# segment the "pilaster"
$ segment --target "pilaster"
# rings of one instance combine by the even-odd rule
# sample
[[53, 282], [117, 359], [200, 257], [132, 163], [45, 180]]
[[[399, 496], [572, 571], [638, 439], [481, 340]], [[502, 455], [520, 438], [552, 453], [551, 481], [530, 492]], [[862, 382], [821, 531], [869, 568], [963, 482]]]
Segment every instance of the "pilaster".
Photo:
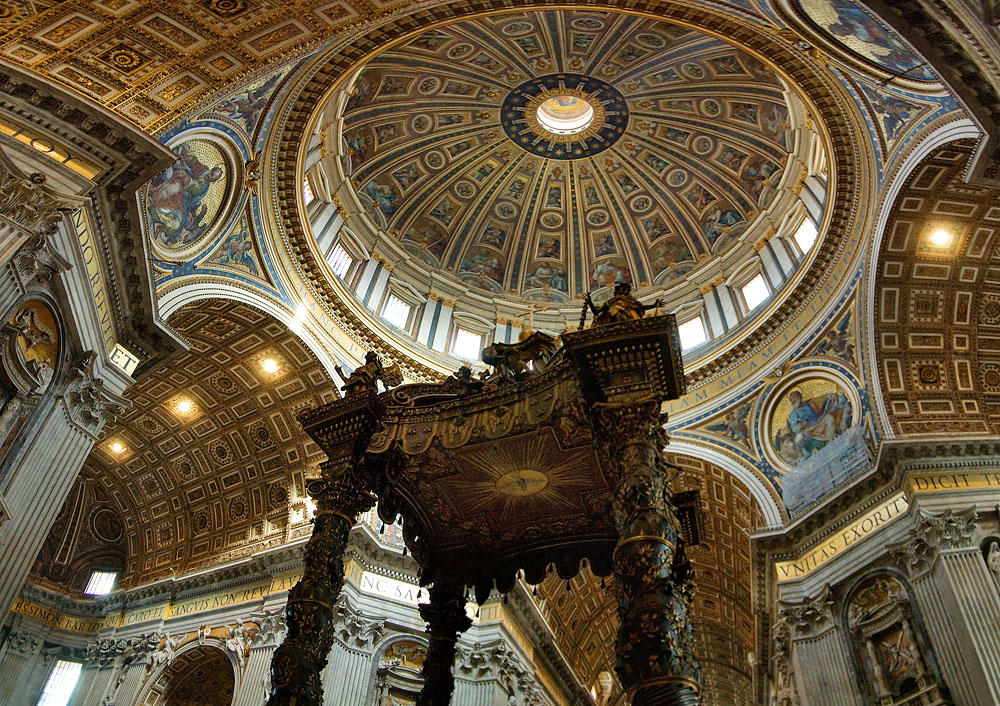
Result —
[[799, 603], [779, 603], [779, 620], [787, 623], [791, 640], [791, 669], [794, 673], [795, 684], [786, 683], [787, 692], [784, 697], [790, 701], [779, 701], [780, 706], [797, 703], [794, 686], [798, 687], [802, 701], [810, 706], [864, 706], [859, 686], [854, 678], [845, 645], [843, 630], [837, 621], [834, 610], [835, 602], [828, 587], [818, 595]]
[[124, 409], [129, 402], [105, 389], [103, 380], [94, 377], [92, 369], [94, 353], [81, 358], [70, 372], [62, 396], [37, 409], [42, 417], [21, 432], [29, 435], [23, 453], [4, 459], [5, 467], [0, 467], [0, 477], [4, 477], [0, 491], [11, 511], [11, 519], [0, 528], [0, 537], [5, 545], [0, 557], [0, 610], [6, 611], [21, 589], [28, 572], [78, 473], [105, 422]]
[[945, 681], [957, 702], [971, 706], [985, 706], [1000, 703], [1000, 596], [973, 539], [977, 514], [974, 506], [960, 512], [946, 511], [939, 513], [918, 512], [915, 528], [910, 531], [906, 540], [889, 546], [892, 556], [909, 573], [919, 608], [927, 623], [928, 633]]

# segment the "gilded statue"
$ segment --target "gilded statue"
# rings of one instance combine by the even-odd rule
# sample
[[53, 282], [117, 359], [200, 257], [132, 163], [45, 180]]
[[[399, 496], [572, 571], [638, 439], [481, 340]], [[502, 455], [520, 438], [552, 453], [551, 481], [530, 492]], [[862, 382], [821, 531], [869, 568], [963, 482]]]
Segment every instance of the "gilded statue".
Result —
[[644, 317], [646, 311], [660, 306], [660, 300], [648, 305], [643, 304], [631, 294], [631, 284], [624, 282], [618, 282], [615, 286], [613, 296], [598, 307], [593, 303], [590, 293], [585, 294], [585, 304], [582, 319], [585, 319], [588, 307], [594, 316], [594, 325], [598, 326], [623, 321], [636, 320]]
[[347, 397], [379, 392], [377, 384], [380, 379], [387, 388], [400, 384], [402, 380], [402, 375], [397, 365], [393, 364], [387, 368], [383, 366], [377, 353], [369, 351], [365, 357], [365, 363], [355, 369], [350, 375], [346, 375], [339, 365], [334, 366], [336, 371], [345, 381], [345, 385], [341, 388]]

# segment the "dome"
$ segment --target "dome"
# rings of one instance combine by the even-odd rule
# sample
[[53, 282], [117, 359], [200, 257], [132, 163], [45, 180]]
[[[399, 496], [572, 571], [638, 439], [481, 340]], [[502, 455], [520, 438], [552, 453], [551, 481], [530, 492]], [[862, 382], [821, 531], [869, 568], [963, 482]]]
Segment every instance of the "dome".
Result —
[[[344, 91], [330, 100], [344, 156], [327, 177], [346, 206], [345, 224], [369, 252], [380, 249], [393, 263], [394, 277], [426, 295], [433, 288], [456, 302], [456, 309], [489, 321], [524, 321], [529, 311], [535, 326], [561, 332], [578, 317], [581, 296], [627, 281], [645, 301], [661, 300], [667, 311], [682, 311], [701, 299], [700, 290], [759, 261], [754, 245], [786, 223], [791, 212], [801, 221], [805, 210], [799, 192], [821, 139], [800, 96], [763, 60], [707, 33], [652, 18], [584, 10], [542, 10], [475, 17], [429, 30], [375, 56], [360, 68]], [[783, 267], [766, 291], [778, 291], [797, 267]], [[813, 200], [813, 222], [822, 221], [823, 193]], [[787, 262], [803, 261], [802, 252], [788, 252]]]

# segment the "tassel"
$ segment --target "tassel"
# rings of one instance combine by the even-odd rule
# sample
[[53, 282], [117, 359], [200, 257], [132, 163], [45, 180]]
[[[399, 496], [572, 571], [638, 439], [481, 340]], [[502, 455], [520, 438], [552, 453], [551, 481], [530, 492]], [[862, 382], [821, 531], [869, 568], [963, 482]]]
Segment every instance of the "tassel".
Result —
[[571, 588], [570, 580], [569, 582], [567, 579], [566, 586], [566, 592], [570, 592]]
[[536, 597], [538, 596], [537, 586], [536, 584], [533, 588], [532, 596]]
[[605, 577], [602, 576], [601, 579], [601, 587], [603, 590], [606, 586], [605, 581]]

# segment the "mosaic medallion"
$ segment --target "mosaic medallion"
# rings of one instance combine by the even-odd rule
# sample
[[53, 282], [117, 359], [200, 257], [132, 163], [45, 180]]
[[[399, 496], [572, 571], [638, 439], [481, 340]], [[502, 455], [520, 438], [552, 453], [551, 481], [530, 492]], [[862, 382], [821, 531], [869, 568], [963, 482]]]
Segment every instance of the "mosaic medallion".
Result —
[[179, 159], [150, 183], [146, 198], [146, 209], [151, 237], [157, 247], [174, 252], [189, 250], [205, 239], [218, 220], [230, 196], [232, 181], [229, 176], [232, 170], [230, 161], [215, 141], [197, 138], [174, 145], [173, 150]]
[[585, 158], [600, 153], [615, 143], [625, 131], [629, 117], [628, 108], [621, 92], [601, 80], [577, 74], [552, 74], [529, 80], [521, 84], [508, 94], [501, 107], [501, 122], [504, 130], [514, 142], [525, 150], [542, 157], [566, 160]]

